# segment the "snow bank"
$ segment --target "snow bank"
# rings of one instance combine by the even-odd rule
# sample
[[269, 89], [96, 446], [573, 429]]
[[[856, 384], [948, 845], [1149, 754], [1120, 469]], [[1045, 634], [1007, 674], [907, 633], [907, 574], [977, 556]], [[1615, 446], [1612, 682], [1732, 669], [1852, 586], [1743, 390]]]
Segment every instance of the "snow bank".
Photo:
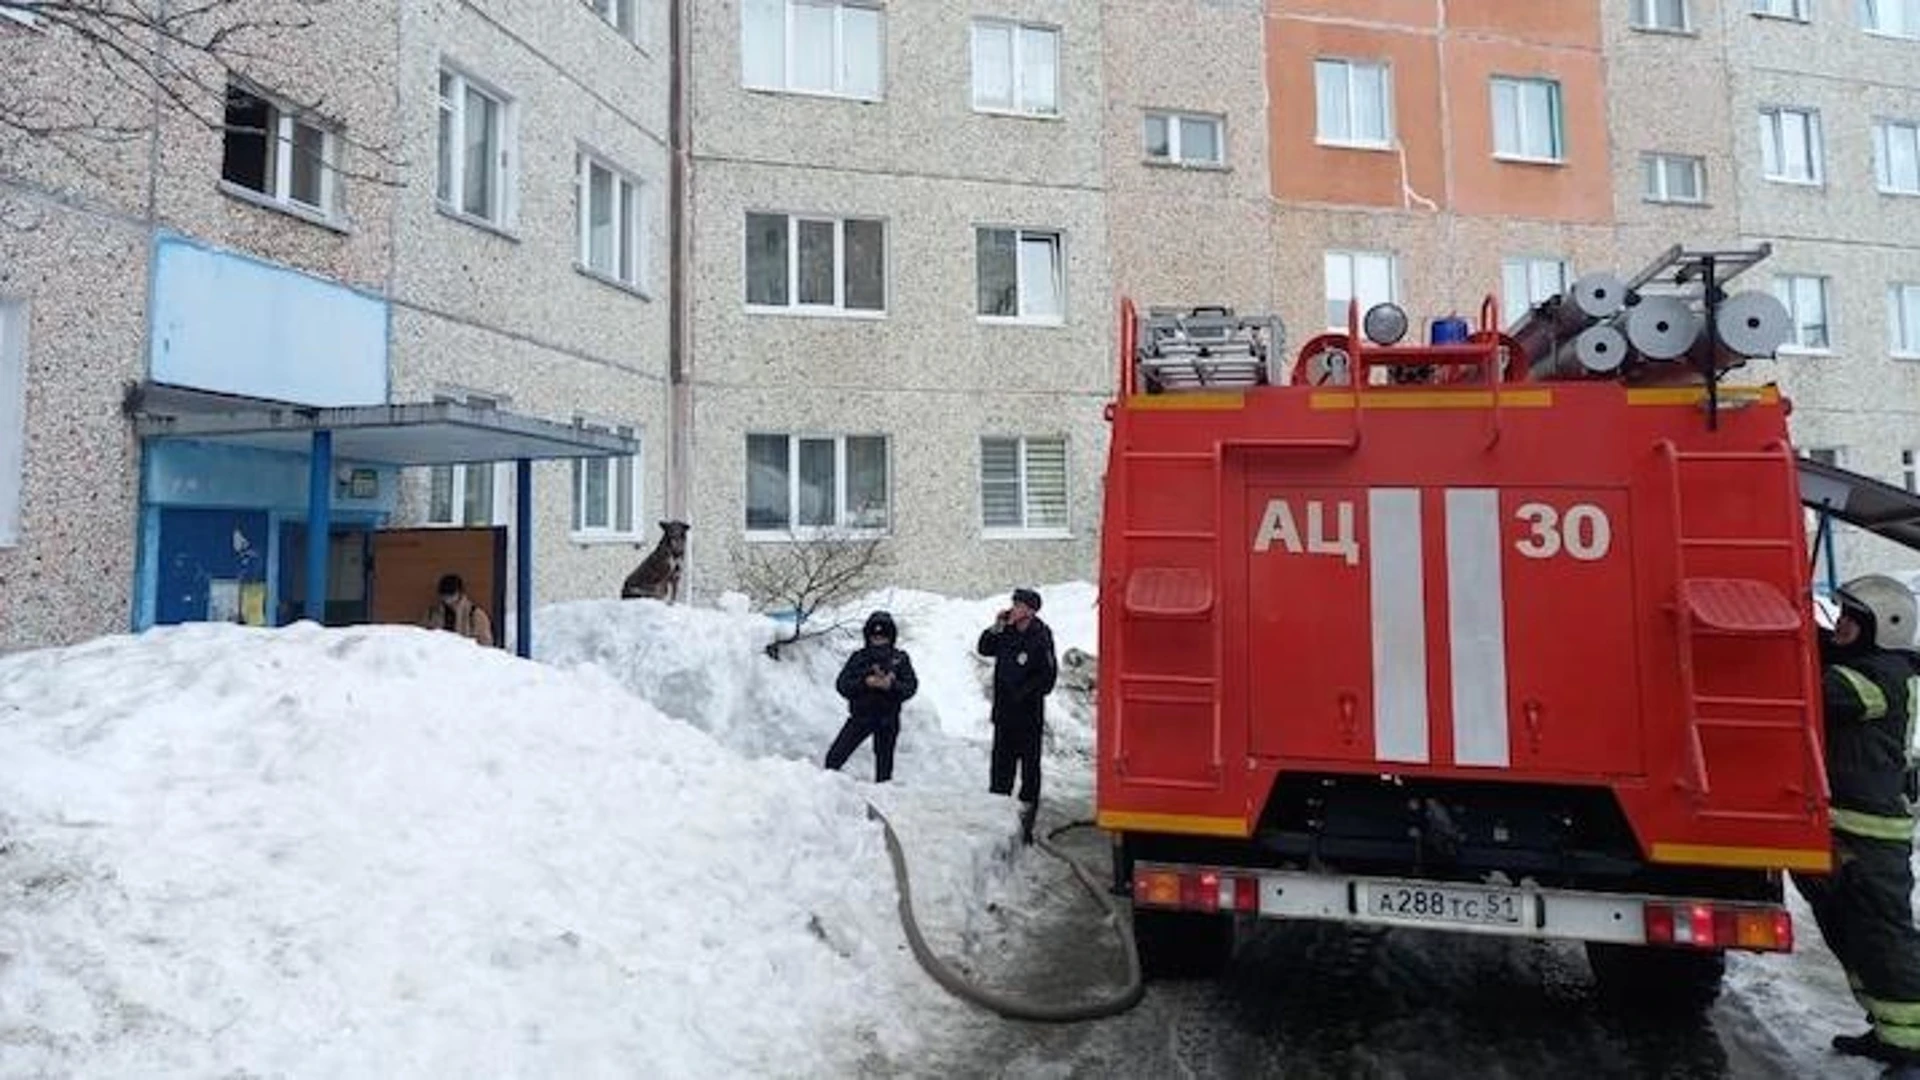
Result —
[[[674, 610], [656, 633], [598, 639], [597, 662], [707, 729], [672, 721], [589, 663], [564, 671], [411, 628], [253, 630], [215, 625], [179, 627], [0, 659], [0, 1070], [7, 1074], [592, 1075], [845, 1075], [861, 1063], [906, 1061], [954, 1007], [912, 964], [894, 921], [894, 896], [878, 831], [863, 815], [868, 786], [780, 756], [813, 756], [830, 721], [812, 679], [760, 667], [752, 619]], [[1008, 818], [992, 800], [898, 787], [882, 792], [915, 854], [916, 894], [938, 932], [960, 925], [1006, 855]], [[936, 692], [922, 708], [948, 723]]]

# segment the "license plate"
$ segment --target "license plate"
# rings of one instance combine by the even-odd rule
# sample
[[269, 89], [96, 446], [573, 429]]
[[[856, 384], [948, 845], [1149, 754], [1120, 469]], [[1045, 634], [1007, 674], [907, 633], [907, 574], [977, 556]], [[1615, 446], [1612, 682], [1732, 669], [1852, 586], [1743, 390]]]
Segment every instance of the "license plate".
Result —
[[1401, 883], [1363, 883], [1358, 890], [1362, 916], [1374, 920], [1417, 924], [1516, 928], [1524, 926], [1531, 910], [1532, 898], [1520, 891], [1506, 889]]

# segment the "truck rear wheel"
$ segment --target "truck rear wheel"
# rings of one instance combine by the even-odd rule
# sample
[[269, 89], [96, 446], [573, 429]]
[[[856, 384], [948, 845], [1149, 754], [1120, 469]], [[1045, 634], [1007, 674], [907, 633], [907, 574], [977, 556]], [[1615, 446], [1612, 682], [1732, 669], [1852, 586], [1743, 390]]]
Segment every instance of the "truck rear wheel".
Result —
[[1234, 916], [1136, 909], [1133, 914], [1133, 932], [1143, 977], [1150, 980], [1165, 978], [1211, 978], [1223, 972], [1232, 958], [1235, 942]]
[[1601, 997], [1614, 1007], [1637, 1013], [1649, 1012], [1671, 1016], [1696, 1016], [1710, 1008], [1720, 993], [1725, 967], [1725, 951], [1703, 951], [1589, 942], [1585, 950]]

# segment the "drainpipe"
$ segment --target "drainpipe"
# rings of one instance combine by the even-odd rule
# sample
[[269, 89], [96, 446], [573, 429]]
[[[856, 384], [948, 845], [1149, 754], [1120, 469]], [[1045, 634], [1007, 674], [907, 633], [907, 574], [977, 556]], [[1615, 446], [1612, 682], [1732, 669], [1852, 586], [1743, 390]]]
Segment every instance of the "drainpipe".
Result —
[[689, 520], [692, 479], [691, 447], [692, 406], [691, 363], [689, 345], [692, 302], [688, 280], [691, 257], [690, 216], [691, 154], [689, 112], [690, 0], [670, 0], [670, 75], [669, 142], [672, 161], [669, 189], [670, 253], [669, 280], [669, 374], [670, 404], [666, 514], [669, 519]]

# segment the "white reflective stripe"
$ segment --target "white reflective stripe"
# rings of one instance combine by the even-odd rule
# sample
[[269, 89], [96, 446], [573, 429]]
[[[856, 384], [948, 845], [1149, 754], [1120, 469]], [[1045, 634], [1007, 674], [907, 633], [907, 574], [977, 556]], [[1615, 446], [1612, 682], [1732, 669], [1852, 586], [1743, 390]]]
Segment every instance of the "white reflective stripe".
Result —
[[1449, 489], [1446, 493], [1446, 536], [1454, 761], [1459, 765], [1505, 767], [1511, 764], [1505, 652], [1502, 568], [1503, 542], [1498, 490], [1491, 489]]
[[1422, 763], [1429, 761], [1426, 643], [1420, 493], [1413, 489], [1374, 489], [1369, 492], [1368, 550], [1369, 554], [1374, 731], [1377, 760]]

